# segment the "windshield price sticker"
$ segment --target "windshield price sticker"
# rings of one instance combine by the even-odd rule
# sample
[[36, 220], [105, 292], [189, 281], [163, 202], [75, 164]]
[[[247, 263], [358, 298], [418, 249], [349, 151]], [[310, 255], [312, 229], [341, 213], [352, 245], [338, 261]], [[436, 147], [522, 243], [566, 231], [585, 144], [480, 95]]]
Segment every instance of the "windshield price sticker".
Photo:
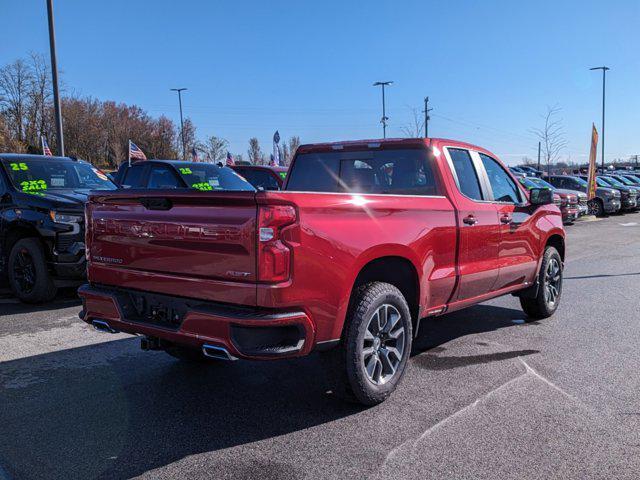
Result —
[[11, 163], [9, 164], [12, 171], [24, 171], [28, 170], [28, 165], [27, 167], [26, 163], [21, 162], [19, 163]]
[[213, 190], [213, 188], [209, 183], [203, 182], [199, 182], [201, 183], [196, 183], [192, 184], [192, 188], [202, 191], [209, 191]]
[[191, 169], [188, 167], [180, 167], [179, 170], [181, 174], [186, 175], [191, 175], [192, 173]]
[[220, 185], [218, 178], [213, 178], [208, 181], [208, 183], [213, 187], [219, 187]]
[[47, 189], [47, 185], [45, 181], [41, 179], [37, 180], [32, 180], [24, 181], [20, 183], [22, 190], [23, 191], [28, 193], [35, 192]]

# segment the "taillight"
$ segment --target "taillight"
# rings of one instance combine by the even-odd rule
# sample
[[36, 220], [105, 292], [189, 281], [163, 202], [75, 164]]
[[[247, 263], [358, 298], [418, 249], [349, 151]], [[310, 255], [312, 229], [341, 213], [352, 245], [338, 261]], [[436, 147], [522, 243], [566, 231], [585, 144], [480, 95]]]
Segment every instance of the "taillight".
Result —
[[258, 206], [257, 251], [257, 263], [258, 281], [267, 282], [278, 282], [287, 280], [290, 274], [291, 250], [280, 238], [282, 229], [296, 221], [296, 212], [294, 206], [282, 205]]

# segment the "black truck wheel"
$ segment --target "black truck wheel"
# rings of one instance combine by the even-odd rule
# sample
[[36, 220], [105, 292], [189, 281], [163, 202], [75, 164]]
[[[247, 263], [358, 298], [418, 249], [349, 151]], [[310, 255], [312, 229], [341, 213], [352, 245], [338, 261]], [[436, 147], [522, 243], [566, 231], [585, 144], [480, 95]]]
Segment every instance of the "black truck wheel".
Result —
[[604, 205], [602, 200], [598, 198], [595, 198], [589, 202], [589, 213], [596, 216], [597, 217], [601, 217], [605, 215]]
[[8, 276], [10, 285], [16, 297], [26, 303], [43, 303], [52, 300], [57, 293], [57, 289], [48, 270], [43, 249], [39, 240], [35, 238], [24, 238], [15, 243], [9, 255], [8, 268]]
[[539, 285], [536, 296], [532, 298], [521, 297], [520, 302], [523, 310], [531, 319], [542, 319], [550, 317], [557, 309], [560, 301], [562, 290], [563, 269], [562, 260], [557, 250], [551, 246], [547, 246], [545, 250], [538, 278]]
[[324, 354], [328, 363], [329, 373], [334, 393], [340, 397], [370, 406], [381, 403], [393, 392], [402, 378], [410, 355], [412, 340], [412, 326], [410, 310], [404, 296], [395, 286], [380, 282], [371, 282], [358, 289], [345, 323], [343, 337], [338, 347]]

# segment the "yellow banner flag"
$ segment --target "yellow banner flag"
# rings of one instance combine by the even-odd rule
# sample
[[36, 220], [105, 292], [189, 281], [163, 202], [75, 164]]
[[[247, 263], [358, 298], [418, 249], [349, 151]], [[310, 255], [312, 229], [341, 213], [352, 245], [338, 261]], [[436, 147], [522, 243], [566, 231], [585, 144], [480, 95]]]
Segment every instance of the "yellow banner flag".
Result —
[[596, 196], [596, 172], [597, 168], [596, 161], [597, 151], [598, 137], [598, 133], [594, 124], [592, 124], [592, 129], [591, 146], [589, 159], [588, 182], [588, 188], [587, 192], [588, 196], [588, 200], [593, 200]]

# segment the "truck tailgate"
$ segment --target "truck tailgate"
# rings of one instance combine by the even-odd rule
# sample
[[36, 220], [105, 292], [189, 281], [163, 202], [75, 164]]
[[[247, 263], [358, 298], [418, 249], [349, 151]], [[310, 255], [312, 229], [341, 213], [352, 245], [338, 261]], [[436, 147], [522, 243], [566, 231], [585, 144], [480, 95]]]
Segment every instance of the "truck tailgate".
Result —
[[220, 192], [129, 190], [105, 195], [93, 195], [87, 205], [87, 249], [89, 282], [213, 301], [250, 305], [256, 305], [256, 209], [255, 192]]

